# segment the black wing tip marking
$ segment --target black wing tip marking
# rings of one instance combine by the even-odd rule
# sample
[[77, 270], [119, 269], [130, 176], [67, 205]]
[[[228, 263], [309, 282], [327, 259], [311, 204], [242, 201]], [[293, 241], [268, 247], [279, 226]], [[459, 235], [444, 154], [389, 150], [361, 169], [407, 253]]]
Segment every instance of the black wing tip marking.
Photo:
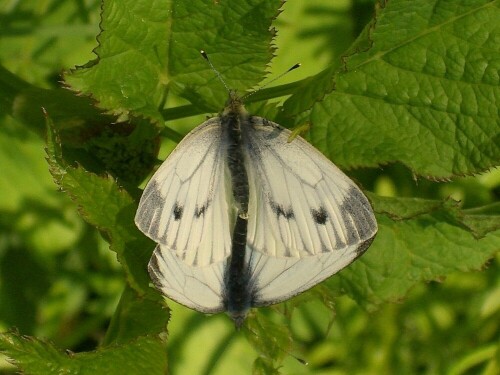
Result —
[[159, 236], [159, 226], [161, 217], [160, 213], [163, 211], [165, 203], [164, 199], [161, 193], [160, 186], [156, 181], [151, 181], [143, 192], [135, 218], [135, 222], [140, 230], [147, 235], [155, 237]]
[[377, 225], [370, 204], [361, 191], [356, 188], [352, 187], [347, 193], [340, 207], [340, 212], [347, 229], [348, 239], [347, 244], [351, 245], [362, 240], [364, 244], [365, 242], [373, 239], [377, 231]]

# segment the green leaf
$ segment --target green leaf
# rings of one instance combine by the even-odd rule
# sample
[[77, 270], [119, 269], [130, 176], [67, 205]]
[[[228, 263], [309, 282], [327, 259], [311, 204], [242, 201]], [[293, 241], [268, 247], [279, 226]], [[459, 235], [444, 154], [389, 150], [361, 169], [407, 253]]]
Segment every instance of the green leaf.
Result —
[[[80, 212], [84, 219], [99, 229], [110, 243], [110, 248], [117, 253], [118, 259], [124, 269], [130, 288], [126, 288], [115, 313], [105, 341], [107, 346], [113, 343], [128, 343], [123, 348], [126, 352], [129, 345], [134, 345], [131, 340], [141, 336], [162, 334], [165, 330], [169, 316], [158, 293], [149, 287], [149, 277], [146, 271], [146, 266], [153, 248], [152, 242], [140, 233], [134, 224], [134, 218], [136, 206], [132, 197], [123, 189], [118, 186], [115, 179], [109, 176], [99, 176], [89, 172], [80, 166], [72, 166], [65, 160], [58, 135], [50, 118], [47, 118], [48, 133], [47, 138], [47, 157], [52, 175], [60, 188], [66, 191], [79, 207]], [[95, 366], [84, 362], [90, 359], [82, 354], [81, 361], [87, 366]], [[165, 344], [164, 340], [159, 340], [158, 344]], [[106, 373], [105, 366], [99, 372]], [[101, 366], [107, 365], [105, 360]], [[142, 354], [138, 352], [139, 358]]]
[[500, 2], [484, 0], [466, 1], [389, 1], [380, 9], [368, 32], [371, 48], [346, 56], [344, 69], [335, 75], [335, 91], [314, 106], [311, 116], [312, 127], [311, 134], [314, 143], [338, 163], [345, 166], [372, 166], [397, 161], [402, 162], [417, 174], [428, 178], [441, 179], [484, 171], [500, 163], [500, 121], [497, 105], [500, 98], [499, 72], [500, 66], [500, 8]]
[[492, 204], [485, 206], [464, 210], [465, 215], [463, 219], [464, 223], [473, 230], [477, 237], [481, 237], [485, 235], [490, 232], [500, 230], [500, 201]]
[[133, 198], [124, 190], [120, 188], [111, 176], [101, 176], [88, 172], [80, 166], [71, 166], [63, 157], [61, 144], [51, 119], [47, 118], [48, 129], [47, 136], [47, 158], [52, 176], [61, 189], [67, 192], [78, 206], [84, 219], [101, 231], [110, 243], [111, 249], [116, 252], [119, 260], [125, 271], [129, 285], [136, 290], [139, 295], [152, 293], [148, 285], [150, 280], [145, 269], [153, 248], [153, 243], [140, 233], [134, 223], [134, 219], [136, 206]]
[[169, 317], [169, 311], [164, 305], [163, 301], [146, 298], [138, 296], [136, 292], [129, 287], [126, 287], [123, 293], [105, 337], [103, 345], [108, 345], [112, 343], [116, 343], [121, 344], [143, 335], [160, 334], [165, 332]]
[[107, 171], [124, 182], [135, 186], [143, 180], [155, 161], [158, 147], [157, 130], [149, 123], [137, 119], [132, 123], [117, 123], [115, 118], [101, 114], [89, 98], [76, 96], [70, 91], [63, 89], [43, 89], [33, 86], [12, 74], [0, 66], [0, 111], [7, 113], [22, 123], [25, 127], [41, 136], [45, 134], [45, 119], [43, 115], [44, 111], [50, 115], [60, 132], [65, 151], [78, 155], [78, 161], [94, 171]]
[[292, 341], [291, 333], [288, 326], [271, 321], [266, 315], [259, 312], [250, 316], [245, 325], [244, 330], [247, 338], [255, 349], [259, 354], [259, 358], [254, 362], [253, 374], [278, 374], [278, 368], [281, 363], [290, 350]]
[[[447, 275], [458, 271], [465, 272], [480, 269], [499, 249], [500, 231], [491, 232], [481, 239], [475, 238], [473, 232], [462, 219], [462, 213], [452, 201], [441, 202], [409, 198], [380, 198], [370, 195], [375, 212], [382, 213], [377, 215], [379, 231], [373, 244], [363, 256], [336, 276], [327, 281], [328, 285], [336, 290], [342, 290], [352, 297], [361, 305], [370, 310], [384, 302], [395, 302], [404, 297], [410, 288], [423, 281], [438, 280]], [[392, 218], [399, 218], [395, 222]]]
[[155, 375], [166, 374], [167, 360], [164, 347], [164, 340], [158, 336], [141, 336], [125, 345], [116, 345], [90, 352], [75, 354], [61, 351], [52, 344], [35, 338], [25, 336], [12, 332], [0, 334], [0, 351], [10, 358], [14, 358], [17, 365], [24, 373], [32, 375], [45, 375], [76, 374], [80, 375], [91, 374], [107, 374], [111, 375], [134, 374], [150, 374]]
[[219, 110], [225, 100], [222, 96], [221, 84], [198, 51], [205, 50], [230, 87], [237, 89], [247, 89], [259, 81], [265, 73], [265, 68], [272, 56], [273, 49], [269, 47], [272, 35], [268, 31], [273, 17], [277, 15], [281, 1], [246, 0], [222, 3], [202, 0], [180, 1], [163, 0], [152, 3], [148, 1], [116, 1], [104, 1], [101, 27], [102, 31], [98, 38], [99, 46], [96, 50], [97, 59], [82, 69], [78, 69], [66, 76], [66, 80], [74, 89], [94, 97], [101, 107], [117, 115], [127, 116], [131, 113], [163, 122], [160, 112], [167, 89], [172, 89], [178, 94], [189, 99], [205, 109]]
[[[32, 85], [11, 73], [0, 65], [0, 113], [8, 114], [13, 117], [22, 122], [26, 127], [40, 135], [44, 134], [45, 128], [45, 120], [42, 109], [44, 109], [62, 129], [69, 129], [83, 126], [93, 122], [102, 121], [103, 117], [95, 108], [90, 99], [76, 96], [71, 92], [62, 88], [54, 89], [43, 89]], [[107, 120], [111, 121], [111, 117]]]

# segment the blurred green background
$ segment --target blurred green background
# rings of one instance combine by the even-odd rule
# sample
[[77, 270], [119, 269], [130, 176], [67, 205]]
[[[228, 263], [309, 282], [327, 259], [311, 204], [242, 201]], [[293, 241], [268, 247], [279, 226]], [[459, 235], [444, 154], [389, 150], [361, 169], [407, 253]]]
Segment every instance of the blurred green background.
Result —
[[[48, 171], [42, 134], [32, 123], [23, 122], [8, 113], [0, 113], [0, 332], [16, 327], [21, 333], [49, 339], [59, 347], [77, 352], [95, 349], [103, 337], [124, 286], [124, 279], [115, 257], [97, 231], [80, 218], [75, 206], [66, 195], [58, 191]], [[310, 363], [306, 366], [292, 356], [286, 358], [282, 372], [286, 374], [379, 374], [384, 373], [427, 374], [496, 374], [499, 368], [500, 312], [500, 284], [499, 259], [497, 255], [482, 272], [452, 275], [445, 280], [418, 285], [406, 298], [372, 312], [362, 310], [346, 296], [335, 302], [335, 318], [321, 303], [309, 302], [301, 305], [292, 317], [296, 350], [291, 353]], [[96, 36], [99, 32], [100, 0], [54, 0], [30, 1], [0, 0], [0, 63], [14, 75], [37, 87], [52, 88], [60, 86], [61, 72], [95, 58]], [[333, 61], [337, 62], [373, 15], [374, 0], [313, 1], [289, 1], [275, 24], [277, 31], [277, 56], [269, 69], [273, 76], [286, 70], [299, 60], [303, 67], [275, 84], [281, 84], [316, 74]], [[256, 355], [242, 336], [237, 334], [225, 316], [204, 316], [172, 303], [172, 319], [169, 325], [169, 353], [173, 374], [202, 373], [208, 369], [217, 374], [251, 367]], [[373, 188], [377, 194], [434, 198], [451, 196], [462, 201], [465, 207], [473, 207], [497, 201], [500, 195], [500, 170], [439, 184], [421, 180], [416, 184], [410, 171], [399, 164], [368, 172], [376, 178]], [[180, 133], [186, 132], [205, 117], [179, 120]], [[0, 355], [0, 373], [13, 373], [14, 369]], [[363, 181], [368, 171], [353, 171], [353, 175]], [[168, 153], [174, 143], [167, 141], [161, 155]], [[209, 363], [216, 351], [220, 352], [217, 363]], [[186, 331], [187, 325], [199, 328]], [[199, 347], [208, 348], [201, 353]]]

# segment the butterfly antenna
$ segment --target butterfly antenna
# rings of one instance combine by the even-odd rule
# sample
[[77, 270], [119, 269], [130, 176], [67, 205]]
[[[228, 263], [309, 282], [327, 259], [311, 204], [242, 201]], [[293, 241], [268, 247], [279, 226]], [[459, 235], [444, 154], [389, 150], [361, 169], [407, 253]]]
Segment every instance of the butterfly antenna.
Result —
[[207, 54], [204, 50], [201, 50], [200, 52], [202, 56], [208, 63], [211, 69], [213, 70], [220, 81], [224, 86], [228, 92], [232, 92], [231, 91], [224, 80], [219, 72], [214, 66], [209, 58]]
[[296, 69], [300, 67], [302, 65], [299, 63], [297, 63], [291, 67], [287, 70], [276, 77], [270, 80], [270, 81], [266, 83], [262, 86], [242, 97], [242, 100], [246, 99], [251, 96], [258, 92], [267, 87], [272, 83], [280, 79], [291, 71]]

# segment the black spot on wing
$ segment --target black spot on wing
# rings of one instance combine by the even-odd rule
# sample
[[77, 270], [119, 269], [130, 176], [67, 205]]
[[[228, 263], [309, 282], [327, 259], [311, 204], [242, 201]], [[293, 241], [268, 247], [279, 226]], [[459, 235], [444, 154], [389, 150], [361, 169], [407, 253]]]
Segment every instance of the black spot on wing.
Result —
[[182, 217], [183, 213], [183, 207], [178, 204], [180, 203], [176, 202], [174, 206], [173, 212], [174, 218], [175, 221], [179, 221]]
[[270, 201], [270, 204], [273, 211], [277, 216], [278, 220], [282, 215], [286, 220], [294, 219], [294, 213], [291, 207], [290, 207], [286, 209], [281, 205], [274, 202]]
[[328, 214], [325, 209], [324, 207], [320, 207], [318, 210], [314, 209], [311, 209], [311, 213], [314, 220], [316, 224], [325, 225], [328, 218]]
[[204, 205], [200, 207], [196, 206], [195, 211], [195, 217], [198, 218], [205, 214], [205, 213], [208, 208], [210, 204], [210, 201], [207, 201]]

